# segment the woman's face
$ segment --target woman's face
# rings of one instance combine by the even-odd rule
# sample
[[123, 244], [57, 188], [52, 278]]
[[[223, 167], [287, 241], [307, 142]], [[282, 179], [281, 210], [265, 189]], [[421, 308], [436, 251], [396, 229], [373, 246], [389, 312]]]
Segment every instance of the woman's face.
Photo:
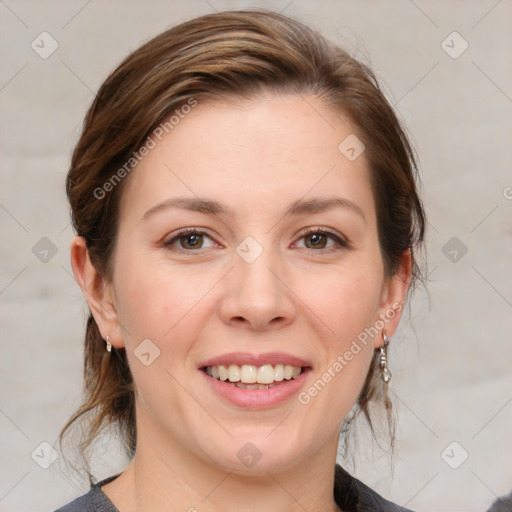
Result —
[[[386, 279], [379, 247], [374, 201], [364, 152], [354, 160], [360, 150], [350, 122], [313, 97], [266, 95], [246, 103], [200, 103], [162, 138], [130, 175], [123, 193], [112, 281], [107, 288], [116, 312], [114, 319], [100, 319], [100, 327], [116, 348], [125, 347], [135, 382], [139, 448], [156, 438], [163, 453], [168, 445], [209, 463], [239, 472], [275, 470], [303, 462], [329, 450], [334, 459], [339, 426], [357, 398], [376, 348], [382, 343], [381, 327], [374, 338], [370, 328], [382, 326], [390, 336], [398, 323], [397, 303], [403, 300], [406, 279]], [[228, 381], [241, 377], [245, 380], [275, 381], [271, 389], [243, 389]], [[301, 368], [298, 378], [286, 380], [286, 369], [278, 364]], [[220, 362], [229, 368], [227, 383], [213, 377], [225, 374]]]

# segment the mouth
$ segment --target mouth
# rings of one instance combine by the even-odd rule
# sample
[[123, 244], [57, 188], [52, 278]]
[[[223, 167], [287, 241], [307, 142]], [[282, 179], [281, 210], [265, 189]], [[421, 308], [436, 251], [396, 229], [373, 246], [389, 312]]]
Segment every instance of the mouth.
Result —
[[238, 407], [253, 410], [271, 409], [288, 403], [309, 381], [309, 375], [313, 368], [312, 362], [288, 353], [280, 352], [269, 352], [257, 354], [248, 352], [231, 352], [199, 362], [197, 367], [205, 382], [213, 394], [222, 400]]
[[302, 375], [311, 370], [311, 366], [297, 366], [285, 364], [265, 364], [258, 366], [250, 364], [228, 364], [230, 365], [219, 364], [203, 366], [199, 369], [213, 379], [226, 383], [239, 388], [251, 390], [260, 390], [271, 389], [297, 379]]

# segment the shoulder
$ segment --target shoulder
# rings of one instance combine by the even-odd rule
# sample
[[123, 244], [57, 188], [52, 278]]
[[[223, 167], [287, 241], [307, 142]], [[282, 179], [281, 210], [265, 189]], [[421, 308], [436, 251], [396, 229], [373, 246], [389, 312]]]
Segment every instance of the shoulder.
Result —
[[488, 512], [510, 512], [512, 509], [512, 491], [504, 497], [498, 498], [492, 503], [491, 508], [488, 509]]
[[91, 491], [88, 492], [88, 493], [78, 498], [58, 509], [54, 512], [92, 512], [95, 510], [92, 498], [90, 495]]
[[99, 482], [91, 486], [89, 492], [79, 497], [73, 501], [56, 510], [55, 512], [119, 512], [118, 510], [103, 492], [101, 488], [103, 485], [115, 479], [119, 475], [115, 475]]
[[359, 480], [352, 476], [337, 464], [335, 474], [335, 483], [334, 492], [335, 500], [339, 507], [348, 512], [412, 512], [411, 510], [397, 505], [387, 500], [382, 497]]
[[[413, 512], [408, 509], [399, 506], [383, 498], [359, 480], [352, 476], [339, 465], [336, 465], [335, 477], [334, 494], [335, 500], [339, 507], [348, 512]], [[55, 511], [56, 512], [119, 512], [101, 489], [103, 485], [115, 479], [119, 475], [115, 475], [92, 486], [89, 492], [71, 502]]]

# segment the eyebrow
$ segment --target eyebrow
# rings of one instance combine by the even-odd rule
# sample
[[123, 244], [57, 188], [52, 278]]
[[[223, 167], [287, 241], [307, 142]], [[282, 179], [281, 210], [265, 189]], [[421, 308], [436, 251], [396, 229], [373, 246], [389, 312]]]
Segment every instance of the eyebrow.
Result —
[[[203, 198], [183, 197], [178, 197], [165, 200], [148, 209], [141, 218], [146, 219], [156, 213], [165, 209], [174, 208], [184, 209], [206, 214], [215, 215], [234, 216], [233, 211], [227, 206], [217, 201]], [[319, 213], [336, 208], [341, 208], [348, 209], [356, 213], [366, 222], [366, 218], [362, 209], [358, 204], [346, 198], [340, 197], [330, 197], [326, 198], [314, 198], [307, 200], [297, 200], [290, 204], [285, 213], [285, 215], [297, 216], [302, 215]]]

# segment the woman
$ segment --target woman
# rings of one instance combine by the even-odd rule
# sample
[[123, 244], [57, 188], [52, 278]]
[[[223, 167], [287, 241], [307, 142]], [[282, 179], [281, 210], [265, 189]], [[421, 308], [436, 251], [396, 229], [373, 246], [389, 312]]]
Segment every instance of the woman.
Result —
[[114, 511], [223, 510], [308, 511], [405, 510], [383, 499], [335, 463], [340, 431], [360, 412], [370, 421], [379, 404], [390, 414], [387, 386], [392, 374], [387, 365], [387, 347], [397, 328], [408, 290], [418, 274], [416, 255], [423, 242], [425, 220], [415, 181], [415, 163], [408, 140], [370, 70], [299, 22], [268, 11], [232, 11], [200, 17], [166, 31], [131, 54], [105, 81], [85, 118], [84, 129], [73, 155], [66, 186], [76, 233], [71, 249], [72, 268], [91, 309], [85, 337], [85, 401], [63, 431], [82, 419], [87, 422], [83, 454], [104, 428], [116, 427], [132, 461], [122, 473], [94, 485], [90, 492], [59, 511], [91, 510]]

